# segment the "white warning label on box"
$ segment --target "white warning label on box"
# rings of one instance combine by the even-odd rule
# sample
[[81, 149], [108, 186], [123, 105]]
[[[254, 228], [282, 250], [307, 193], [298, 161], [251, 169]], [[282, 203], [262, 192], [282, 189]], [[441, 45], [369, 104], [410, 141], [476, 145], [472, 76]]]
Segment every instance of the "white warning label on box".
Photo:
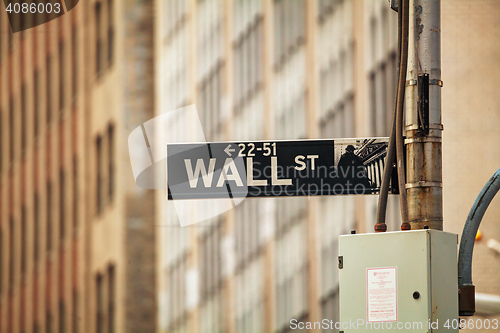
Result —
[[367, 268], [367, 322], [383, 322], [397, 321], [397, 267], [389, 267], [387, 268]]

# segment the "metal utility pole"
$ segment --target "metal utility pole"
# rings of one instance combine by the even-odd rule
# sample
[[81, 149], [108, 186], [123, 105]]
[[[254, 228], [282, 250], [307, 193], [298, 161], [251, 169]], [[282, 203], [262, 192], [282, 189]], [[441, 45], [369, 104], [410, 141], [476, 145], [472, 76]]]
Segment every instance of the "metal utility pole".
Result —
[[408, 205], [408, 215], [411, 229], [422, 229], [426, 226], [431, 229], [443, 230], [442, 189], [442, 134], [443, 126], [441, 122], [441, 91], [442, 83], [441, 79], [440, 22], [440, 0], [410, 0], [409, 17], [409, 41], [408, 68], [405, 94], [406, 98], [406, 121], [405, 125], [406, 139], [407, 181], [406, 186]]

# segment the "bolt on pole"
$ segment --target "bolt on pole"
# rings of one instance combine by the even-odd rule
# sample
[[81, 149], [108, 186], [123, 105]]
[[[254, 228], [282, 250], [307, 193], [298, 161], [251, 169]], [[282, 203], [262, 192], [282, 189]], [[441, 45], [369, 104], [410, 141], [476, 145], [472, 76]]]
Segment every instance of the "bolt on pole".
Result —
[[406, 110], [405, 130], [406, 136], [405, 142], [407, 157], [407, 181], [406, 185], [409, 221], [412, 229], [423, 229], [426, 225], [431, 229], [443, 230], [442, 189], [442, 136], [443, 126], [441, 122], [441, 70], [440, 37], [441, 33], [440, 24], [440, 0], [410, 0], [409, 17], [409, 42], [408, 67], [405, 96]]

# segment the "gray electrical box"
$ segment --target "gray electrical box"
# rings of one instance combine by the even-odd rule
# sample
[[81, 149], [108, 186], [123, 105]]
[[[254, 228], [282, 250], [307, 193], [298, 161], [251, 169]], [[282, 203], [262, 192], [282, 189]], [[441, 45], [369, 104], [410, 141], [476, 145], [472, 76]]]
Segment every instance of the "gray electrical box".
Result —
[[458, 332], [458, 300], [457, 255], [458, 235], [435, 230], [426, 229], [421, 230], [367, 234], [340, 235], [339, 248], [339, 259], [340, 317], [339, 330], [345, 332], [371, 332], [391, 330], [410, 332]]

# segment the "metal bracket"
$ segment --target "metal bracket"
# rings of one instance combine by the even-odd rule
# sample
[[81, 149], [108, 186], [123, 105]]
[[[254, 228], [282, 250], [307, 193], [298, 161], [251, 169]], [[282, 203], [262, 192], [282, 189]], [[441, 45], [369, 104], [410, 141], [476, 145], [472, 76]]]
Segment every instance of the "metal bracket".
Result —
[[339, 269], [343, 269], [343, 256], [338, 256], [338, 267]]
[[404, 141], [405, 144], [415, 143], [436, 142], [442, 142], [442, 138], [440, 137], [435, 137], [427, 136], [425, 137], [417, 137], [406, 139]]
[[423, 132], [428, 135], [429, 133], [429, 103], [430, 99], [429, 92], [429, 74], [425, 73], [418, 76], [417, 91], [418, 91], [417, 96], [417, 101], [418, 121], [419, 131]]
[[441, 80], [440, 80], [433, 79], [429, 80], [429, 85], [439, 85], [437, 86], [443, 87], [443, 81]]
[[[444, 126], [441, 124], [429, 124], [429, 129], [432, 130], [439, 130], [443, 131], [444, 130]], [[411, 130], [419, 130], [418, 125], [414, 124], [404, 127], [406, 128], [404, 129], [408, 131]]]
[[[429, 81], [429, 85], [437, 85], [441, 87], [443, 87], [443, 81], [441, 80], [434, 79], [430, 79]], [[416, 85], [418, 84], [417, 80], [407, 80], [405, 84], [407, 86], [411, 86]]]
[[398, 12], [399, 4], [399, 0], [390, 0], [390, 4], [391, 8], [392, 9], [397, 12]]
[[460, 285], [459, 288], [459, 316], [470, 316], [474, 315], [475, 311], [475, 285]]
[[442, 183], [440, 182], [421, 181], [413, 183], [407, 183], [405, 187], [408, 189], [411, 188], [431, 187], [442, 187]]

